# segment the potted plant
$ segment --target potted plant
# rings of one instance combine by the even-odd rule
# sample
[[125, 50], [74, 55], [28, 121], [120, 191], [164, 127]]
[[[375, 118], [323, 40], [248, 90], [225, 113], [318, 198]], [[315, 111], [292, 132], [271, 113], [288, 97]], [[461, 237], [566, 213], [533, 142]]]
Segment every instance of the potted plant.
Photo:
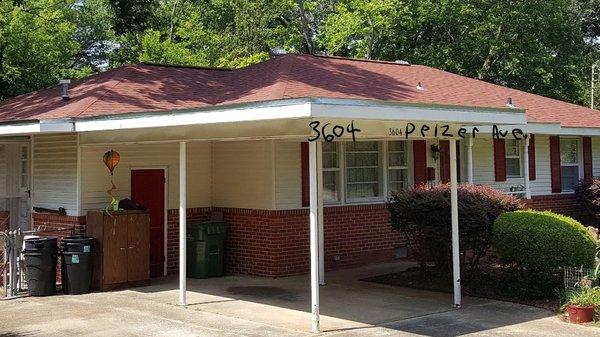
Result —
[[600, 304], [600, 287], [592, 287], [586, 284], [582, 284], [577, 290], [571, 292], [566, 295], [566, 303], [563, 308], [567, 311], [570, 323], [587, 323], [593, 321], [597, 309]]

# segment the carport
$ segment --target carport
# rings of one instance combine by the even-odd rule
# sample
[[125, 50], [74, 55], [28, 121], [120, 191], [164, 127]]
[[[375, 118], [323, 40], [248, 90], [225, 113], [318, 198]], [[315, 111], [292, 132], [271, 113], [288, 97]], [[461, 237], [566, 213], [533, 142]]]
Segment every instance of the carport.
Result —
[[[64, 128], [70, 125], [79, 135], [79, 145], [84, 146], [103, 144], [144, 144], [179, 143], [179, 214], [185, 214], [187, 208], [186, 171], [187, 163], [194, 159], [187, 155], [187, 144], [194, 142], [273, 139], [304, 142], [308, 140], [309, 178], [311, 332], [320, 332], [320, 306], [319, 285], [325, 285], [323, 210], [322, 144], [326, 141], [342, 141], [394, 139], [445, 139], [449, 141], [453, 262], [454, 285], [453, 306], [460, 307], [461, 301], [458, 238], [457, 162], [456, 143], [458, 139], [474, 137], [470, 134], [475, 126], [479, 128], [496, 123], [503, 125], [523, 125], [525, 120], [524, 111], [506, 108], [493, 109], [461, 108], [446, 106], [433, 106], [367, 101], [319, 99], [314, 98], [246, 105], [233, 108], [212, 108], [198, 110], [101, 118], [83, 118], [65, 122]], [[179, 305], [188, 306], [186, 270], [186, 217], [180, 216], [179, 221]], [[469, 171], [472, 175], [472, 161], [468, 159]]]

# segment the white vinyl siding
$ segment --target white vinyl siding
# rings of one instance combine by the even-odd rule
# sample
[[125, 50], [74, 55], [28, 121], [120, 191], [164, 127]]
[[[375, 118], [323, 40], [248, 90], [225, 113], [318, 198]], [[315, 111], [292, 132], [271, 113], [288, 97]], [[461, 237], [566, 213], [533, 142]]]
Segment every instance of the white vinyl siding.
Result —
[[[488, 185], [503, 191], [507, 191], [512, 187], [520, 186], [524, 185], [524, 177], [507, 177], [506, 182], [496, 182], [494, 172], [494, 155], [493, 142], [492, 138], [485, 135], [478, 135], [473, 142], [473, 184], [479, 184]], [[530, 185], [532, 195], [551, 195], [550, 161], [549, 156], [550, 151], [549, 146], [549, 137], [545, 135], [535, 135], [535, 158], [536, 180], [531, 180]], [[466, 161], [466, 155], [461, 155], [461, 159]], [[521, 172], [528, 172], [528, 168], [523, 168]], [[466, 146], [463, 146], [461, 150], [466, 153]]]
[[301, 191], [301, 157], [300, 152], [301, 142], [279, 142], [275, 141], [275, 209], [293, 209], [301, 207], [302, 192]]
[[[82, 191], [82, 202], [83, 216], [87, 210], [104, 209], [110, 201], [110, 197], [106, 193], [110, 186], [110, 174], [102, 159], [105, 152], [112, 149], [119, 152], [121, 158], [120, 162], [114, 171], [114, 182], [117, 188], [113, 194], [118, 198], [129, 198], [131, 189], [131, 170], [138, 168], [159, 169], [166, 168], [168, 172], [167, 182], [168, 186], [168, 209], [178, 209], [179, 195], [179, 143], [167, 143], [165, 144], [130, 144], [126, 145], [118, 144], [110, 146], [83, 146], [81, 151]], [[210, 143], [206, 142], [187, 143], [187, 199], [188, 207], [210, 207], [211, 190], [210, 177]]]
[[34, 160], [32, 176], [33, 180], [32, 200], [33, 206], [54, 209], [61, 207], [65, 208], [68, 215], [77, 215], [77, 138], [76, 134], [57, 134], [55, 135], [38, 135], [34, 137], [34, 150], [33, 154]]
[[246, 208], [255, 209], [273, 209], [275, 205], [274, 199], [275, 191], [275, 164], [274, 141], [236, 141], [234, 142], [214, 142], [212, 154], [212, 186], [213, 190], [212, 205], [218, 207]]

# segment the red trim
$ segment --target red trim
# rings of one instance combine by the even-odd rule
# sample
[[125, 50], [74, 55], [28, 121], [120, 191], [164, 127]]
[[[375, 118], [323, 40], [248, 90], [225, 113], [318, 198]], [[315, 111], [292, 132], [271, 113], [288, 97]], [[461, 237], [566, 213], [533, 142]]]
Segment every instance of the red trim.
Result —
[[535, 148], [535, 136], [536, 135], [533, 134], [529, 135], [529, 145], [528, 149], [529, 165], [528, 169], [529, 173], [529, 177], [530, 181], [536, 180], [536, 169]]
[[561, 193], [562, 191], [561, 177], [560, 158], [560, 138], [557, 136], [549, 136], [550, 146], [550, 155], [551, 177], [551, 187], [552, 193]]
[[494, 151], [495, 180], [499, 182], [506, 181], [506, 176], [505, 145], [505, 139], [494, 139], [493, 145]]
[[592, 148], [591, 137], [584, 137], [582, 138], [583, 150], [584, 175], [584, 180], [591, 180], [593, 177], [592, 153]]
[[450, 149], [449, 142], [448, 140], [439, 140], [440, 158], [440, 179], [442, 183], [448, 183], [450, 180], [450, 157], [449, 153]]
[[310, 196], [309, 173], [309, 146], [308, 142], [301, 142], [301, 180], [302, 202], [302, 207], [308, 207], [310, 203]]
[[413, 154], [414, 176], [414, 184], [419, 185], [427, 182], [427, 173], [426, 140], [413, 140]]

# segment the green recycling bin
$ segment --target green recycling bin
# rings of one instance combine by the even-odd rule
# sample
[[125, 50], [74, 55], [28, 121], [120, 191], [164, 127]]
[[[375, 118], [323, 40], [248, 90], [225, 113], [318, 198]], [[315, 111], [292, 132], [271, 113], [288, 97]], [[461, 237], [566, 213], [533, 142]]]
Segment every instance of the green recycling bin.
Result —
[[218, 277], [223, 275], [224, 271], [224, 242], [228, 227], [227, 222], [217, 221], [212, 221], [208, 222], [194, 222], [188, 223], [187, 230], [187, 253], [187, 261], [186, 265], [187, 273], [187, 277], [194, 278], [199, 278]]

